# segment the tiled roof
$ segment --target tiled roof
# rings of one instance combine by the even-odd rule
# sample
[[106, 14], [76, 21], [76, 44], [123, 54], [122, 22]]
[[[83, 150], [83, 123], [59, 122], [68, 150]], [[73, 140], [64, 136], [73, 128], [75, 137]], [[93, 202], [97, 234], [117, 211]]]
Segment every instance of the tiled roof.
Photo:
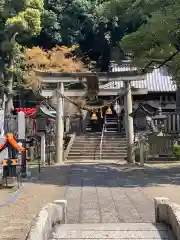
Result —
[[[133, 87], [138, 88], [144, 88], [148, 89], [149, 92], [171, 92], [176, 91], [176, 87], [171, 80], [171, 78], [168, 74], [168, 72], [166, 68], [162, 68], [158, 69], [154, 69], [152, 72], [148, 73], [147, 72], [146, 79], [143, 81], [132, 81], [131, 84]], [[106, 88], [118, 89], [123, 87], [123, 82], [121, 81], [114, 81], [104, 85], [103, 88], [108, 89]], [[136, 70], [136, 68], [134, 67], [124, 67], [126, 66], [121, 67], [114, 65], [111, 70], [112, 72], [116, 72], [127, 71]]]

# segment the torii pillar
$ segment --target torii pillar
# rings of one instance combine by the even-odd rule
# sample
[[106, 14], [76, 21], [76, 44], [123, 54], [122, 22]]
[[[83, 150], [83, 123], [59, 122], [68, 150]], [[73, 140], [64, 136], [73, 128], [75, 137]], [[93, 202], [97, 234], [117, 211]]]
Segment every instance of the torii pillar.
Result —
[[125, 94], [124, 98], [125, 112], [125, 128], [126, 132], [127, 150], [127, 161], [130, 163], [134, 163], [135, 161], [134, 155], [133, 152], [134, 136], [134, 132], [133, 119], [130, 115], [132, 112], [132, 97], [131, 90], [130, 81], [124, 81], [124, 86]]
[[63, 96], [60, 94], [64, 94], [64, 84], [62, 80], [60, 83], [60, 88], [59, 88], [56, 90], [57, 96], [56, 116], [56, 139], [55, 158], [55, 162], [58, 163], [63, 163], [64, 157], [64, 149], [63, 145], [64, 141], [63, 142], [64, 130], [64, 103]]

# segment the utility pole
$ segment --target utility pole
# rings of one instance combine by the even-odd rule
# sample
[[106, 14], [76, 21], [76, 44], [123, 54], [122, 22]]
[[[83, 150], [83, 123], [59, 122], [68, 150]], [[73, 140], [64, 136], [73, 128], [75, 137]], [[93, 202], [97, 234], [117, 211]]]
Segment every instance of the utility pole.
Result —
[[58, 163], [63, 163], [63, 144], [64, 126], [64, 111], [63, 96], [62, 96], [64, 93], [64, 86], [63, 82], [60, 82], [60, 89], [57, 89], [57, 98], [56, 115], [56, 140], [55, 144], [56, 149], [55, 154], [55, 162]]

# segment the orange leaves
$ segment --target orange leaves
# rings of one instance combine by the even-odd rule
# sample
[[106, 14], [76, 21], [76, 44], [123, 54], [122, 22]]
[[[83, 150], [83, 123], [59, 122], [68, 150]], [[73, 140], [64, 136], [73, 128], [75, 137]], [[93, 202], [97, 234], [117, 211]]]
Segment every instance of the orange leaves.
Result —
[[65, 46], [57, 46], [48, 51], [44, 51], [44, 50], [38, 47], [34, 47], [31, 49], [27, 49], [25, 53], [25, 57], [26, 63], [28, 69], [44, 71], [55, 72], [82, 72], [87, 71], [87, 70], [81, 60], [77, 59], [73, 54], [73, 50], [74, 52], [78, 47], [79, 46], [75, 45], [70, 48], [69, 48]]
[[42, 49], [38, 47], [34, 47], [31, 49], [27, 49], [25, 53], [25, 57], [26, 63], [28, 67], [29, 68], [38, 69], [45, 68], [46, 66], [49, 62], [47, 57], [47, 53], [42, 50]]

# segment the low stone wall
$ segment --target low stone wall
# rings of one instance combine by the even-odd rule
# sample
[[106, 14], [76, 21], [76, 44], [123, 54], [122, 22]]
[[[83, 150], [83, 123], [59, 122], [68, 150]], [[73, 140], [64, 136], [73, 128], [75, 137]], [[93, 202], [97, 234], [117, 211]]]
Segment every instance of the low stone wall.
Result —
[[50, 238], [53, 231], [53, 228], [56, 226], [54, 225], [66, 223], [67, 204], [66, 200], [57, 200], [52, 203], [50, 203], [45, 206], [41, 209], [39, 213], [35, 219], [32, 224], [29, 232], [26, 238], [26, 240], [47, 240]]
[[180, 205], [170, 202], [168, 198], [155, 198], [155, 218], [157, 223], [164, 223], [170, 226], [174, 235], [174, 237], [177, 239], [175, 240], [180, 240]]
[[76, 138], [76, 133], [74, 133], [70, 135], [71, 138], [69, 142], [65, 151], [64, 152], [64, 160], [66, 160], [70, 151], [73, 144]]

